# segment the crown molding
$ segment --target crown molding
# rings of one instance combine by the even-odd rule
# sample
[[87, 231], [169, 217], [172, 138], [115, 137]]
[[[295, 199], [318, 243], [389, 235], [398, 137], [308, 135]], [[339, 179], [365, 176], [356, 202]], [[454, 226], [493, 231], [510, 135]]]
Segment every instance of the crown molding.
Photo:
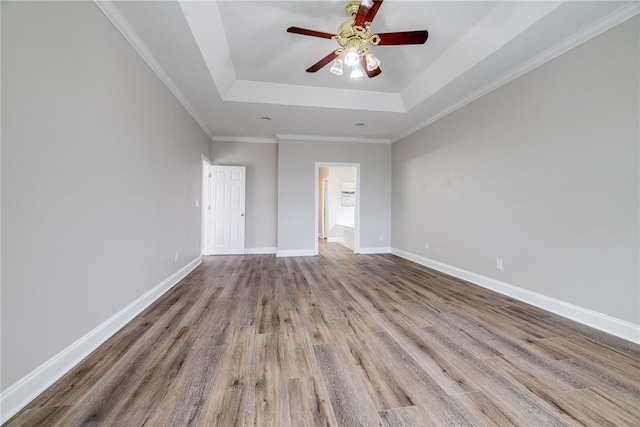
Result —
[[640, 3], [634, 2], [624, 6], [592, 24], [583, 30], [569, 37], [503, 75], [489, 84], [483, 87], [431, 117], [427, 120], [395, 137], [390, 141], [393, 143], [406, 137], [431, 124], [483, 96], [561, 55], [640, 13]]
[[381, 138], [349, 137], [324, 136], [318, 135], [306, 135], [284, 134], [276, 134], [276, 137], [279, 141], [282, 140], [308, 141], [313, 142], [328, 142], [351, 143], [387, 144], [391, 144], [393, 142], [389, 139]]
[[175, 97], [183, 106], [191, 116], [208, 136], [212, 139], [212, 132], [188, 101], [186, 97], [165, 71], [147, 46], [138, 35], [111, 0], [93, 0], [97, 6], [129, 43]]
[[232, 136], [225, 136], [215, 135], [211, 138], [213, 142], [231, 142], [254, 143], [266, 143], [277, 144], [277, 138], [252, 137], [246, 137], [238, 136], [240, 137]]

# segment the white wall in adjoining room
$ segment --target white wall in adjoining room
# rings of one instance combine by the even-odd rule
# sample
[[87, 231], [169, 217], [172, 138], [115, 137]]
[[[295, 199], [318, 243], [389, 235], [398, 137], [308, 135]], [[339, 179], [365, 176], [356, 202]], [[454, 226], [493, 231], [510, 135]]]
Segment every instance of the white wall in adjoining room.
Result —
[[[323, 213], [324, 207], [322, 204], [322, 195], [324, 183], [325, 179], [328, 179], [329, 167], [319, 167], [318, 188], [318, 198], [319, 196], [318, 205], [318, 234], [319, 238], [323, 238], [322, 232], [323, 234], [323, 220], [324, 222]], [[324, 230], [325, 235], [326, 237], [326, 230]]]
[[75, 343], [140, 297], [200, 259], [200, 208], [195, 205], [201, 196], [201, 157], [210, 155], [209, 137], [93, 2], [2, 2], [2, 356], [2, 392], [18, 383], [25, 386], [12, 397], [4, 394], [14, 407], [3, 407], [3, 416], [47, 383], [28, 375], [43, 366], [49, 381], [61, 365], [44, 364], [64, 351], [76, 352]]
[[317, 240], [317, 228], [315, 224], [315, 201], [316, 163], [347, 163], [360, 164], [360, 246], [364, 251], [388, 250], [390, 241], [391, 165], [391, 146], [387, 144], [297, 140], [288, 138], [279, 140], [278, 159], [278, 254], [312, 254]]
[[274, 143], [264, 143], [233, 141], [212, 141], [212, 163], [218, 165], [246, 166], [246, 193], [245, 248], [248, 253], [253, 251], [266, 252], [275, 252], [277, 235], [276, 236], [277, 166], [277, 159], [278, 145]]
[[[410, 254], [503, 282], [534, 293], [635, 325], [640, 323], [639, 177], [639, 22], [636, 16], [421, 130], [393, 144], [393, 178], [392, 247]], [[503, 260], [503, 271], [496, 270], [496, 259]]]

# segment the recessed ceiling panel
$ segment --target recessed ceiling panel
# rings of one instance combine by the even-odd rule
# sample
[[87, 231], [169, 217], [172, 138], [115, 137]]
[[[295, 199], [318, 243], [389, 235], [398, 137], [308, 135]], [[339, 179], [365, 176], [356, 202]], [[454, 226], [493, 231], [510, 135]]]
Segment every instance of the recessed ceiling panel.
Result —
[[329, 53], [339, 47], [336, 41], [287, 33], [286, 29], [291, 25], [335, 34], [339, 26], [349, 18], [344, 9], [346, 2], [322, 1], [224, 1], [218, 3], [237, 78], [241, 80], [246, 80], [312, 86], [357, 89], [390, 92], [399, 92], [424, 69], [431, 65], [434, 61], [495, 6], [496, 2], [385, 1], [380, 9], [371, 28], [374, 33], [420, 30], [427, 29], [431, 34], [425, 45], [371, 47], [374, 53], [381, 61], [382, 74], [376, 78], [353, 81], [347, 75], [337, 76], [331, 74], [328, 66], [315, 73], [304, 72], [307, 68]]

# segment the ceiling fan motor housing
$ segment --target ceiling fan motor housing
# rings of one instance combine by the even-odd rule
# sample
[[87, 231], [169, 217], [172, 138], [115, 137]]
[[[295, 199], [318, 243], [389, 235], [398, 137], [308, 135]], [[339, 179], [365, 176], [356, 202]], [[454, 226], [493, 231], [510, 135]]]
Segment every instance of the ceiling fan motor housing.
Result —
[[380, 41], [380, 37], [376, 34], [372, 34], [368, 27], [357, 26], [353, 24], [360, 5], [360, 1], [349, 1], [345, 7], [345, 12], [352, 17], [340, 25], [336, 35], [332, 37], [341, 47], [334, 52], [339, 55], [346, 49], [355, 49], [362, 56], [365, 52], [364, 47], [368, 44], [377, 45]]

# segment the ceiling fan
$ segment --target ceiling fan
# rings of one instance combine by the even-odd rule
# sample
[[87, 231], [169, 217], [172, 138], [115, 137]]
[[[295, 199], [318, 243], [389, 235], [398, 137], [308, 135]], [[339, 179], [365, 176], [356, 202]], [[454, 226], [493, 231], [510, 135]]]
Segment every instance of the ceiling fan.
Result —
[[424, 44], [428, 37], [428, 30], [382, 33], [376, 34], [371, 32], [369, 28], [384, 0], [363, 0], [359, 1], [349, 1], [345, 7], [345, 11], [352, 17], [339, 27], [337, 34], [333, 34], [296, 27], [289, 27], [286, 32], [334, 40], [341, 46], [310, 67], [306, 71], [311, 73], [316, 72], [333, 61], [330, 71], [338, 75], [343, 75], [343, 64], [347, 65], [352, 67], [350, 78], [362, 77], [364, 72], [371, 78], [381, 74], [380, 62], [373, 54], [368, 46]]

